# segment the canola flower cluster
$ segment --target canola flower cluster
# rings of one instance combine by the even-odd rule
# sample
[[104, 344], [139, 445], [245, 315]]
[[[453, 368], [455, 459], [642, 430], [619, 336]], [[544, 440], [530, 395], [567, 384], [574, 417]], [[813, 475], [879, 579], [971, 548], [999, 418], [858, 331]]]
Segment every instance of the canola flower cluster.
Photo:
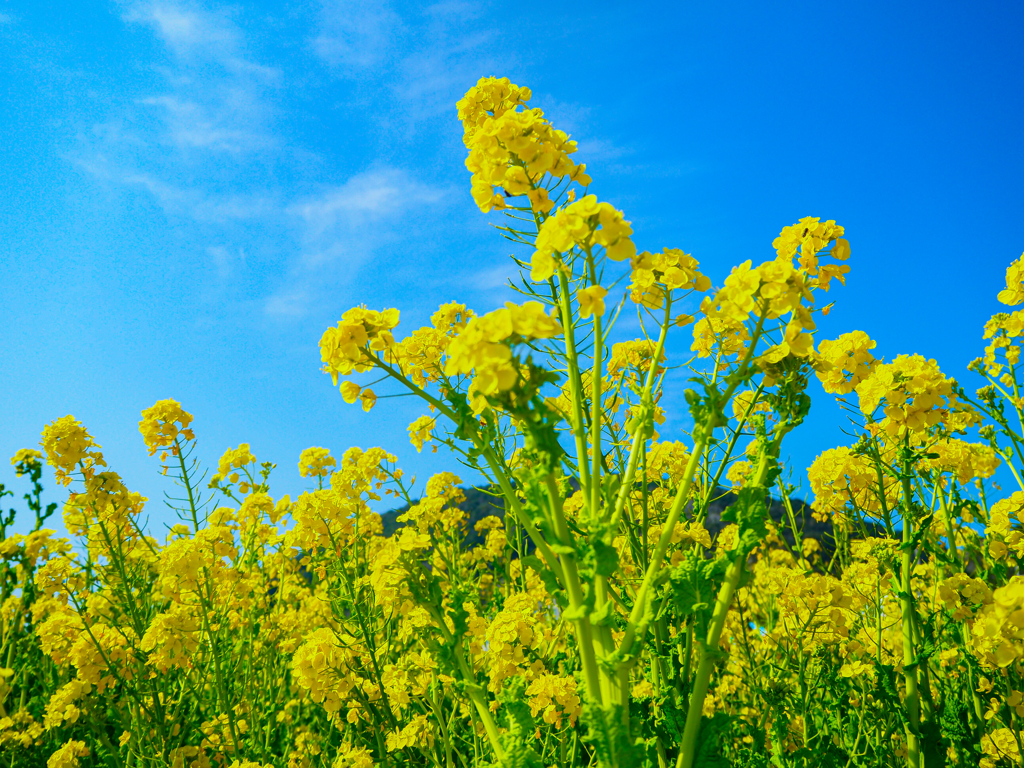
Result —
[[591, 183], [585, 165], [577, 165], [568, 157], [577, 151], [576, 143], [562, 131], [553, 128], [540, 109], [525, 108], [532, 95], [530, 89], [517, 87], [507, 79], [483, 78], [457, 104], [459, 118], [463, 124], [465, 144], [469, 151], [466, 166], [472, 175], [471, 194], [482, 212], [507, 208], [506, 197], [526, 196], [532, 211], [546, 215], [555, 204], [541, 180], [546, 176], [574, 181], [586, 188]]
[[[349, 309], [320, 339], [321, 364], [345, 400], [371, 411], [378, 395], [362, 382], [419, 398], [426, 412], [407, 427], [411, 446], [449, 449], [487, 484], [470, 495], [459, 475], [440, 471], [417, 488], [387, 447], [307, 448], [296, 464], [307, 489], [293, 498], [275, 491], [275, 464], [257, 459], [247, 442], [225, 450], [208, 477], [197, 459], [196, 419], [172, 398], [141, 413], [141, 443], [181, 492], [171, 497], [180, 520], [159, 538], [146, 528], [148, 500], [126, 487], [85, 425], [68, 415], [45, 426], [39, 448], [20, 449], [11, 460], [35, 521], [29, 534], [11, 534], [12, 516], [0, 518], [0, 759], [20, 767], [169, 766], [176, 768], [577, 767], [692, 766], [1018, 766], [1024, 764], [1024, 471], [1019, 366], [1020, 313], [995, 315], [982, 332], [990, 345], [970, 369], [985, 381], [973, 394], [920, 355], [885, 356], [861, 330], [816, 340], [820, 294], [847, 279], [850, 245], [835, 221], [808, 217], [780, 231], [769, 260], [741, 262], [716, 288], [695, 258], [678, 248], [638, 252], [622, 210], [569, 187], [591, 182], [568, 158], [576, 146], [527, 104], [532, 94], [505, 79], [483, 78], [459, 104], [474, 198], [485, 213], [527, 196], [506, 230], [525, 247], [518, 262], [524, 300], [481, 315], [456, 302], [442, 305], [425, 326], [398, 338], [399, 310]], [[849, 410], [854, 443], [824, 450], [805, 472], [815, 502], [803, 506], [781, 460], [786, 435], [802, 424], [817, 386]], [[1007, 269], [1003, 304], [1024, 304], [1024, 271], [1017, 260]], [[641, 338], [616, 336], [614, 318], [627, 307], [638, 315]], [[61, 504], [42, 505], [44, 463], [67, 493]], [[45, 526], [59, 506], [71, 541]]]

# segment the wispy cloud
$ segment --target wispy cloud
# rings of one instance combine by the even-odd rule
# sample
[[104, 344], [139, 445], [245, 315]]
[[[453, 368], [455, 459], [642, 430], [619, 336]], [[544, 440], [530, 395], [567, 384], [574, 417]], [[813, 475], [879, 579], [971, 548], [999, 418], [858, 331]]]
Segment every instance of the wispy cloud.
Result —
[[395, 236], [396, 230], [391, 225], [414, 210], [439, 203], [444, 195], [443, 190], [418, 182], [405, 171], [397, 168], [380, 168], [356, 175], [343, 184], [291, 206], [288, 211], [302, 222], [306, 247], [302, 261], [305, 266], [312, 267], [342, 259], [351, 264], [357, 263], [383, 242]]
[[386, 4], [363, 0], [327, 0], [323, 4], [311, 47], [337, 76], [374, 80], [399, 103], [401, 116], [414, 122], [449, 112], [468, 86], [499, 65], [507, 68], [515, 58], [501, 43], [501, 29], [481, 24], [479, 9], [468, 3], [456, 1], [424, 6], [410, 5], [400, 15]]
[[226, 279], [235, 274], [239, 266], [244, 265], [246, 258], [244, 249], [231, 250], [221, 246], [215, 246], [206, 248], [207, 253], [211, 260], [220, 278]]
[[0, 25], [4, 25], [13, 24], [14, 20], [10, 14], [4, 13], [0, 13]]
[[249, 221], [280, 213], [281, 204], [270, 195], [208, 192], [200, 187], [179, 185], [156, 174], [130, 168], [100, 153], [90, 155], [73, 158], [75, 164], [97, 179], [112, 185], [143, 190], [149, 195], [169, 214], [189, 218], [199, 222], [222, 224], [243, 221]]
[[389, 57], [400, 23], [398, 15], [385, 3], [375, 0], [327, 0], [321, 4], [319, 28], [311, 42], [314, 53], [331, 66], [350, 73], [377, 66]]
[[337, 286], [351, 280], [358, 269], [382, 247], [412, 236], [413, 229], [407, 223], [427, 209], [443, 206], [447, 191], [418, 181], [407, 171], [393, 167], [379, 167], [356, 175], [345, 182], [298, 201], [287, 208], [287, 213], [296, 223], [301, 250], [284, 285], [264, 301], [265, 315], [281, 319], [300, 318], [316, 307], [327, 286]]
[[168, 64], [159, 68], [166, 82], [166, 92], [141, 98], [139, 103], [154, 110], [165, 124], [165, 139], [180, 149], [237, 153], [263, 150], [276, 144], [268, 125], [271, 113], [266, 93], [277, 86], [281, 78], [279, 71], [254, 61], [248, 53], [246, 40], [229, 10], [203, 8], [183, 0], [145, 0], [127, 5], [124, 16], [127, 22], [149, 28], [163, 44], [170, 55]]
[[[151, 34], [158, 44], [148, 68], [154, 82], [148, 95], [127, 97], [114, 93], [108, 116], [80, 133], [77, 148], [68, 154], [77, 165], [107, 184], [141, 190], [151, 196], [167, 213], [200, 222], [224, 225], [269, 216], [284, 217], [280, 193], [265, 189], [265, 162], [282, 152], [269, 96], [282, 79], [279, 71], [253, 60], [235, 10], [198, 5], [188, 0], [135, 0], [120, 5], [122, 20], [142, 38]], [[238, 171], [247, 173], [251, 181], [244, 190], [234, 187], [229, 180]]]
[[555, 127], [566, 132], [577, 142], [578, 152], [573, 158], [576, 162], [591, 163], [606, 163], [619, 159], [632, 153], [633, 149], [619, 146], [611, 141], [597, 137], [593, 127], [595, 121], [590, 107], [575, 103], [562, 101], [548, 95], [534, 96], [531, 103], [542, 108]]
[[239, 43], [239, 36], [225, 14], [215, 14], [187, 4], [163, 1], [165, 2], [139, 2], [131, 4], [126, 15], [129, 20], [144, 23], [153, 27], [162, 39], [177, 56], [187, 57], [199, 53], [205, 56], [212, 54], [217, 58], [232, 56]]
[[264, 306], [264, 313], [271, 318], [280, 319], [297, 319], [306, 315], [309, 311], [313, 302], [306, 288], [296, 287], [276, 293], [266, 300]]

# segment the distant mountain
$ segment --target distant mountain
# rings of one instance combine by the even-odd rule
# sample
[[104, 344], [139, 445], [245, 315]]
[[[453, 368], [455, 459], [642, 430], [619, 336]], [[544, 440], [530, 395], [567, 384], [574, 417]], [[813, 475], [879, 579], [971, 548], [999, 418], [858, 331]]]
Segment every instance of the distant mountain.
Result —
[[[465, 542], [469, 547], [481, 543], [481, 538], [475, 530], [475, 524], [485, 517], [493, 515], [503, 519], [505, 515], [503, 499], [488, 490], [474, 487], [463, 487], [466, 500], [458, 506], [467, 513]], [[811, 538], [817, 541], [823, 550], [823, 555], [828, 556], [835, 549], [832, 522], [819, 522], [812, 517], [810, 505], [800, 499], [792, 498], [791, 503], [797, 525], [801, 530], [804, 539]], [[714, 537], [724, 526], [721, 520], [722, 512], [736, 500], [735, 494], [720, 488], [720, 497], [710, 504], [705, 526]], [[776, 524], [789, 545], [793, 546], [795, 540], [784, 505], [781, 501], [773, 499], [769, 508], [769, 515]], [[389, 536], [404, 524], [396, 519], [408, 509], [407, 505], [382, 514], [383, 532]]]

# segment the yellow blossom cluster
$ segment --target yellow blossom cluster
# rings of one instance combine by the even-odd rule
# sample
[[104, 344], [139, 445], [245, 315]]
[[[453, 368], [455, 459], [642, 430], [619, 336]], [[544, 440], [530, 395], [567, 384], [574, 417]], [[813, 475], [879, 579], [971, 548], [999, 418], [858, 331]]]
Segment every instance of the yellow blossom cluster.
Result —
[[331, 456], [328, 449], [320, 447], [311, 447], [304, 450], [300, 455], [298, 466], [300, 477], [328, 477], [337, 465], [336, 459]]
[[992, 478], [1002, 464], [1002, 460], [990, 445], [967, 442], [951, 436], [938, 440], [929, 447], [930, 453], [935, 455], [926, 459], [926, 464], [939, 473], [952, 473], [961, 485], [965, 485], [972, 480]]
[[[229, 448], [222, 455], [218, 463], [218, 471], [212, 480], [216, 482], [224, 480], [235, 484], [239, 479], [238, 470], [243, 469], [256, 462], [256, 457], [252, 454], [249, 443], [242, 443], [236, 448]], [[243, 494], [246, 489], [242, 489]]]
[[333, 382], [337, 385], [339, 376], [369, 370], [373, 365], [370, 358], [370, 353], [381, 353], [395, 343], [391, 332], [399, 323], [399, 312], [396, 308], [381, 311], [369, 310], [364, 307], [356, 307], [345, 312], [335, 327], [329, 328], [324, 332], [319, 343], [324, 372], [331, 374]]
[[816, 367], [818, 376], [824, 390], [829, 393], [840, 395], [849, 394], [870, 374], [878, 362], [869, 351], [876, 347], [876, 342], [861, 331], [854, 331], [839, 336], [834, 340], [824, 340], [819, 343], [818, 350], [820, 362]]
[[68, 415], [53, 422], [44, 429], [41, 444], [48, 463], [54, 468], [57, 481], [66, 487], [71, 481], [71, 474], [76, 468], [80, 468], [87, 478], [93, 471], [96, 466], [106, 466], [100, 448], [79, 421]]
[[578, 687], [574, 678], [546, 673], [536, 678], [530, 683], [525, 692], [529, 699], [531, 714], [535, 717], [539, 714], [544, 722], [553, 725], [557, 728], [561, 726], [563, 717], [567, 718], [570, 725], [574, 725], [581, 711], [581, 701], [578, 695]]
[[653, 341], [645, 339], [639, 339], [630, 341], [615, 343], [612, 347], [607, 366], [609, 378], [613, 381], [620, 381], [627, 377], [644, 376], [649, 372], [653, 362], [656, 367], [655, 373], [661, 372], [665, 356], [663, 350], [657, 360], [653, 359], [658, 347]]
[[519, 378], [510, 344], [516, 339], [528, 340], [553, 338], [561, 333], [561, 327], [557, 320], [548, 315], [541, 303], [533, 301], [518, 305], [508, 302], [504, 308], [470, 320], [448, 347], [445, 376], [474, 374], [469, 390], [475, 394], [473, 410], [479, 412], [486, 408], [484, 397], [511, 389]]
[[607, 257], [615, 262], [631, 259], [636, 255], [635, 245], [630, 237], [633, 232], [629, 222], [624, 219], [623, 213], [608, 203], [598, 201], [596, 195], [588, 195], [561, 209], [542, 224], [536, 238], [536, 249], [531, 258], [531, 279], [537, 282], [549, 280], [558, 270], [567, 267], [560, 257], [578, 247], [589, 253], [595, 247], [602, 246]]
[[1024, 576], [1014, 576], [1009, 582], [993, 591], [992, 602], [978, 612], [972, 630], [973, 649], [982, 663], [992, 668], [1005, 668], [1024, 656]]
[[158, 450], [168, 448], [177, 457], [179, 450], [177, 443], [179, 435], [185, 440], [194, 440], [194, 431], [188, 428], [193, 419], [192, 415], [184, 411], [179, 403], [171, 398], [157, 402], [151, 407], [142, 411], [142, 419], [138, 426], [151, 456]]
[[884, 418], [878, 424], [892, 438], [907, 436], [916, 441], [922, 440], [929, 429], [941, 424], [952, 430], [962, 429], [974, 423], [973, 411], [967, 405], [959, 402], [954, 390], [956, 382], [943, 374], [934, 360], [928, 360], [920, 355], [899, 355], [890, 363], [880, 363], [856, 386], [861, 412], [871, 417], [879, 407], [883, 407]]
[[1014, 306], [1024, 302], [1024, 262], [1024, 253], [1022, 256], [1014, 261], [1006, 270], [1005, 278], [1006, 288], [1000, 291], [997, 297], [1000, 302], [1010, 306]]
[[1012, 387], [1010, 381], [1003, 372], [1004, 365], [1016, 366], [1020, 359], [1020, 345], [1014, 341], [1024, 336], [1024, 310], [1011, 313], [995, 313], [985, 325], [983, 339], [992, 339], [984, 351], [984, 355], [973, 362], [970, 368], [985, 372], [990, 377], [995, 378], [999, 377], [1003, 384]]
[[895, 509], [901, 497], [901, 488], [898, 481], [883, 476], [880, 480], [877, 470], [869, 458], [846, 447], [840, 447], [826, 450], [816, 458], [807, 471], [811, 488], [816, 500], [813, 506], [814, 515], [817, 519], [824, 520], [834, 517], [841, 521], [848, 506], [873, 516], [879, 515], [886, 509]]
[[570, 178], [586, 188], [590, 182], [583, 165], [576, 165], [568, 156], [576, 151], [576, 144], [562, 131], [553, 128], [540, 109], [525, 107], [531, 96], [530, 89], [516, 87], [506, 78], [481, 78], [457, 105], [459, 118], [464, 126], [464, 142], [469, 151], [465, 166], [472, 173], [471, 194], [482, 212], [506, 208], [505, 194], [514, 197], [526, 195], [534, 211], [546, 215], [554, 204], [542, 182], [545, 174], [558, 178]]
[[[821, 265], [819, 260], [824, 248], [834, 243], [828, 254], [842, 261], [849, 257], [849, 245], [841, 236], [844, 230], [833, 221], [822, 222], [814, 218], [804, 218], [797, 224], [785, 228], [773, 243], [778, 257], [755, 268], [749, 260], [734, 268], [716, 295], [705, 297], [700, 307], [705, 320], [695, 325], [693, 350], [704, 356], [710, 353], [711, 339], [736, 338], [740, 335], [738, 328], [754, 316], [772, 320], [790, 315], [779, 342], [762, 355], [761, 360], [767, 364], [774, 364], [789, 356], [807, 358], [814, 352], [811, 332], [817, 328], [810, 312], [814, 305], [812, 289], [828, 290], [831, 277], [837, 277], [842, 282], [848, 269], [847, 265]], [[734, 340], [729, 353], [739, 352], [743, 347]], [[719, 327], [710, 326], [711, 319], [717, 320]]]
[[[433, 436], [433, 431], [436, 426], [436, 418], [425, 415], [419, 417], [408, 425], [408, 431], [411, 442], [418, 452], [421, 452], [425, 442], [432, 440]], [[434, 449], [436, 453], [436, 445]]]
[[444, 365], [443, 360], [449, 346], [454, 338], [458, 336], [475, 314], [472, 310], [468, 310], [464, 304], [449, 303], [440, 306], [431, 318], [431, 325], [418, 329], [404, 339], [392, 346], [386, 353], [386, 362], [395, 364], [402, 373], [417, 385], [422, 387], [440, 380], [443, 376]]
[[832, 243], [832, 247], [827, 254], [838, 261], [846, 261], [850, 255], [850, 244], [843, 236], [844, 228], [831, 220], [825, 221], [812, 217], [805, 217], [795, 224], [784, 228], [772, 244], [780, 259], [788, 259], [797, 258], [801, 270], [813, 277], [817, 278], [817, 282], [824, 290], [828, 290], [830, 279], [835, 278], [845, 283], [844, 275], [849, 272], [849, 267], [843, 264], [837, 265], [823, 265], [819, 263], [820, 253]]
[[1024, 533], [1021, 529], [1021, 514], [1024, 509], [1024, 491], [1018, 491], [992, 505], [989, 511], [988, 520], [985, 531], [989, 554], [997, 560], [1003, 560], [1011, 556], [1019, 559], [1024, 557]]
[[689, 254], [684, 253], [681, 249], [666, 248], [660, 253], [654, 254], [645, 251], [632, 258], [631, 289], [631, 299], [636, 303], [654, 309], [660, 308], [664, 305], [666, 292], [674, 290], [693, 290], [704, 292], [711, 288], [711, 280], [699, 271], [699, 262]]
[[10, 460], [11, 465], [15, 467], [16, 472], [16, 476], [20, 477], [23, 475], [28, 474], [31, 467], [40, 464], [43, 457], [42, 452], [35, 449], [19, 449]]
[[938, 596], [943, 604], [952, 614], [953, 621], [959, 621], [971, 617], [980, 606], [992, 603], [992, 591], [984, 581], [969, 576], [963, 573], [959, 573], [942, 581], [938, 586]]

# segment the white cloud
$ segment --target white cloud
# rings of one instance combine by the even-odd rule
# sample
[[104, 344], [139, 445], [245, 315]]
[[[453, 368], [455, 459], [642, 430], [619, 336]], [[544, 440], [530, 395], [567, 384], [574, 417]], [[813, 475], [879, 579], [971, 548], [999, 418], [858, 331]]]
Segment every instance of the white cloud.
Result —
[[245, 253], [243, 249], [238, 249], [235, 253], [222, 246], [213, 246], [206, 249], [208, 255], [213, 263], [219, 277], [223, 279], [229, 278], [236, 273], [236, 270], [239, 265], [244, 265], [246, 258]]
[[119, 187], [142, 189], [154, 199], [167, 214], [187, 217], [199, 222], [222, 224], [243, 221], [250, 221], [281, 214], [281, 206], [271, 197], [263, 195], [225, 194], [209, 193], [199, 188], [182, 186], [170, 182], [155, 174], [129, 169], [101, 154], [72, 158], [74, 163], [97, 179]]
[[446, 191], [421, 183], [404, 170], [391, 167], [381, 167], [359, 174], [342, 184], [288, 206], [287, 211], [296, 221], [302, 246], [300, 257], [292, 267], [289, 281], [265, 301], [264, 314], [282, 319], [302, 317], [316, 304], [326, 285], [343, 283], [351, 279], [357, 269], [384, 245], [393, 244], [415, 233], [416, 228], [410, 224], [427, 209], [442, 206]]
[[482, 292], [501, 291], [508, 290], [508, 284], [510, 279], [516, 276], [516, 265], [512, 262], [511, 258], [507, 258], [500, 264], [468, 274], [464, 279], [460, 280], [460, 284], [464, 285], [470, 289]]
[[267, 299], [264, 305], [265, 314], [272, 317], [284, 319], [293, 319], [302, 317], [307, 313], [311, 303], [309, 294], [305, 289], [297, 288], [275, 294]]
[[392, 224], [413, 210], [436, 204], [443, 198], [443, 191], [416, 181], [405, 171], [395, 168], [380, 168], [354, 176], [342, 185], [327, 190], [322, 194], [290, 206], [289, 212], [302, 220], [308, 247], [303, 260], [309, 267], [344, 257], [357, 260], [380, 242], [394, 235]]
[[605, 162], [618, 159], [632, 153], [631, 149], [620, 147], [609, 141], [598, 138], [585, 138], [577, 141], [578, 152], [572, 156], [574, 161], [586, 163]]
[[264, 131], [252, 130], [252, 126], [259, 126], [263, 116], [261, 106], [252, 93], [243, 89], [225, 88], [223, 93], [205, 103], [186, 98], [181, 94], [170, 94], [142, 99], [140, 103], [157, 109], [163, 114], [170, 138], [178, 147], [231, 152], [235, 154], [272, 147], [277, 143], [273, 137]]
[[535, 96], [531, 101], [531, 105], [541, 107], [554, 127], [564, 131], [577, 141], [578, 151], [573, 157], [574, 162], [591, 163], [601, 162], [606, 163], [632, 153], [631, 149], [618, 146], [612, 142], [594, 135], [592, 111], [590, 107], [571, 102], [564, 102], [547, 95]]
[[138, 0], [127, 4], [124, 20], [149, 27], [179, 61], [199, 65], [214, 62], [229, 70], [259, 73], [265, 76], [273, 76], [276, 71], [249, 60], [246, 54], [246, 39], [232, 17], [234, 9], [203, 7], [187, 0]]
[[378, 65], [387, 58], [400, 24], [399, 18], [387, 5], [379, 0], [327, 0], [322, 3], [319, 29], [312, 43], [313, 52], [331, 66], [346, 70], [362, 70]]
[[138, 104], [154, 109], [162, 120], [166, 140], [181, 149], [235, 153], [262, 151], [276, 145], [268, 125], [271, 113], [266, 94], [280, 83], [280, 71], [251, 60], [246, 50], [246, 39], [229, 11], [199, 7], [185, 0], [142, 0], [128, 5], [124, 17], [126, 21], [149, 28], [172, 56], [169, 65], [159, 69], [167, 82], [167, 92], [140, 99]]
[[385, 3], [368, 0], [324, 0], [312, 47], [317, 56], [343, 76], [374, 80], [400, 102], [400, 117], [413, 122], [451, 112], [455, 102], [481, 77], [514, 66], [515, 57], [503, 42], [501, 29], [481, 26], [478, 20], [480, 9], [469, 3], [454, 0], [427, 6], [409, 5], [401, 17]]
[[446, 114], [454, 118], [454, 104], [483, 76], [496, 74], [496, 60], [489, 45], [493, 38], [491, 32], [481, 32], [458, 39], [450, 39], [445, 35], [433, 45], [404, 57], [399, 67], [399, 77], [394, 89], [396, 94], [412, 117], [421, 119]]

